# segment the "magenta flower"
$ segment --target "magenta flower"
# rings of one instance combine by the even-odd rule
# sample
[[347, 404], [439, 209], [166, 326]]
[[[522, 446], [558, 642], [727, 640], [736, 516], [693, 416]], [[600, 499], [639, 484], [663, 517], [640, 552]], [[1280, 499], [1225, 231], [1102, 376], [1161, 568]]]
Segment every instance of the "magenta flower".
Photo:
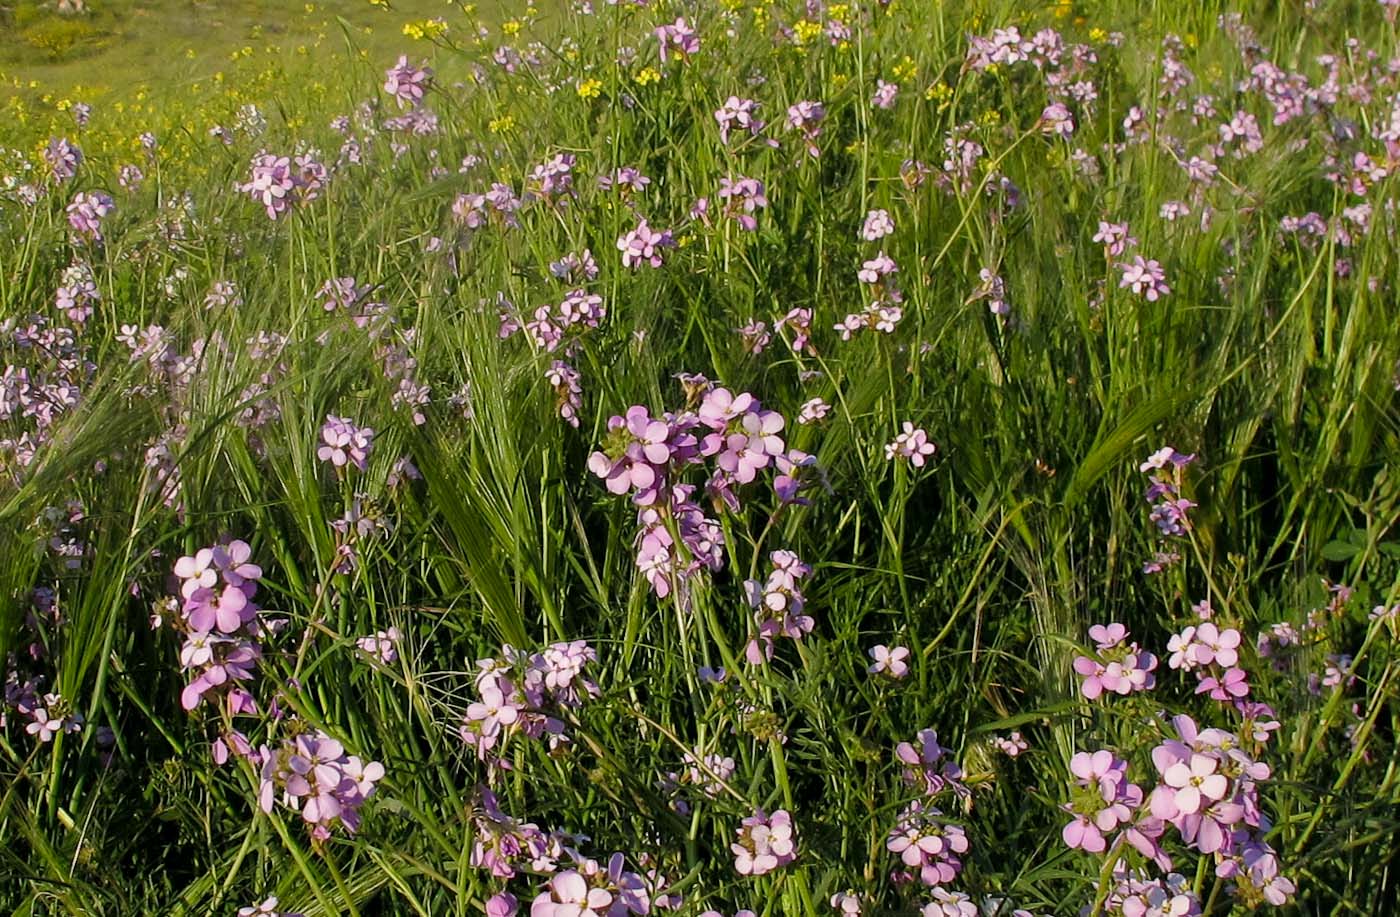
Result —
[[1087, 699], [1094, 700], [1106, 691], [1123, 695], [1152, 689], [1155, 685], [1155, 677], [1152, 673], [1157, 665], [1157, 658], [1152, 654], [1141, 650], [1136, 643], [1127, 643], [1127, 630], [1120, 624], [1096, 625], [1090, 629], [1090, 635], [1096, 642], [1096, 650], [1093, 656], [1080, 655], [1073, 662], [1074, 671], [1083, 678], [1080, 691]]
[[813, 629], [814, 619], [803, 613], [805, 600], [800, 588], [800, 581], [811, 574], [811, 568], [792, 552], [778, 549], [770, 554], [773, 568], [766, 582], [746, 579], [744, 586], [749, 605], [754, 611], [754, 620], [757, 631], [746, 648], [746, 656], [750, 664], [757, 665], [772, 657], [774, 639], [781, 635], [798, 641]]
[[409, 65], [407, 55], [401, 55], [395, 65], [387, 70], [384, 91], [394, 97], [398, 102], [400, 107], [417, 106], [422, 102], [433, 72], [425, 65], [415, 68]]
[[1014, 731], [1005, 737], [997, 736], [992, 739], [993, 746], [1009, 757], [1017, 757], [1023, 752], [1029, 750], [1029, 745], [1019, 731]]
[[[1071, 849], [1082, 849], [1090, 853], [1102, 853], [1123, 840], [1165, 867], [1170, 865], [1157, 842], [1162, 832], [1159, 822], [1152, 819], [1134, 820], [1142, 806], [1143, 794], [1141, 788], [1127, 780], [1127, 763], [1105, 750], [1092, 753], [1081, 752], [1074, 755], [1070, 765], [1076, 783], [1070, 802], [1061, 807], [1075, 818], [1062, 829], [1062, 839]], [[1117, 836], [1111, 842], [1109, 836], [1116, 832]]]
[[816, 143], [821, 133], [826, 114], [824, 106], [819, 101], [805, 100], [791, 105], [787, 111], [787, 123], [790, 129], [796, 130], [801, 136], [808, 155], [814, 158], [820, 157], [820, 150]]
[[377, 662], [384, 665], [390, 665], [398, 661], [398, 650], [397, 645], [402, 636], [396, 627], [391, 627], [386, 630], [381, 630], [372, 635], [368, 635], [360, 638], [356, 641], [356, 645], [359, 650]]
[[893, 460], [897, 458], [906, 459], [916, 468], [922, 468], [929, 457], [936, 453], [936, 444], [928, 441], [927, 434], [921, 429], [915, 428], [911, 422], [906, 421], [902, 424], [903, 432], [896, 436], [895, 440], [885, 445], [886, 460]]
[[1238, 648], [1241, 642], [1241, 633], [1233, 628], [1219, 630], [1215, 624], [1208, 621], [1196, 628], [1196, 645], [1194, 653], [1196, 662], [1201, 665], [1217, 664], [1226, 668], [1234, 666], [1238, 660]]
[[367, 468], [368, 457], [372, 449], [374, 430], [367, 427], [361, 428], [348, 419], [328, 414], [321, 431], [322, 444], [317, 451], [318, 458], [329, 462], [339, 471], [349, 463], [363, 473]]
[[304, 917], [299, 913], [279, 910], [279, 899], [275, 896], [270, 896], [259, 904], [240, 908], [237, 913], [238, 917]]
[[1134, 256], [1132, 262], [1119, 264], [1121, 275], [1119, 287], [1129, 289], [1135, 294], [1144, 296], [1148, 301], [1155, 301], [1171, 292], [1165, 281], [1165, 274], [1159, 262], [1145, 259], [1140, 256]]
[[1100, 243], [1104, 246], [1106, 256], [1111, 259], [1121, 256], [1128, 247], [1137, 245], [1138, 240], [1129, 234], [1129, 226], [1126, 222], [1117, 224], [1100, 220], [1098, 226], [1096, 234], [1092, 237], [1092, 241]]
[[969, 844], [965, 830], [960, 826], [944, 818], [942, 812], [915, 800], [902, 812], [896, 824], [887, 836], [886, 850], [897, 855], [910, 878], [915, 876], [925, 885], [934, 886], [946, 885], [958, 877], [963, 867], [961, 856], [969, 850]]
[[617, 247], [622, 253], [622, 262], [624, 267], [634, 268], [643, 263], [647, 263], [654, 268], [659, 268], [663, 262], [662, 252], [668, 248], [676, 248], [676, 243], [669, 230], [659, 231], [649, 226], [646, 220], [642, 219], [634, 229], [627, 232], [617, 241]]
[[1040, 117], [1041, 130], [1046, 133], [1067, 138], [1072, 135], [1075, 129], [1075, 124], [1072, 116], [1067, 106], [1058, 101], [1047, 106], [1043, 111]]
[[731, 130], [737, 129], [749, 132], [751, 136], [758, 136], [766, 123], [756, 117], [758, 105], [756, 101], [730, 96], [722, 106], [714, 112], [714, 117], [719, 125], [722, 144], [728, 144]]
[[1170, 765], [1163, 775], [1163, 783], [1174, 790], [1172, 802], [1178, 815], [1196, 815], [1213, 802], [1223, 799], [1229, 787], [1228, 779], [1217, 771], [1220, 764], [1216, 758], [1200, 754], [1192, 754], [1188, 762], [1179, 760]]
[[871, 103], [873, 107], [884, 110], [893, 108], [897, 98], [899, 88], [897, 84], [882, 80], [877, 80], [877, 88], [872, 98]]
[[93, 242], [102, 242], [102, 221], [116, 208], [113, 199], [103, 191], [78, 192], [66, 209], [69, 224], [79, 236]]
[[868, 654], [874, 662], [866, 669], [869, 675], [885, 674], [894, 679], [901, 679], [908, 673], [909, 667], [907, 662], [910, 652], [908, 648], [902, 646], [888, 647], [884, 645], [877, 645], [868, 650]]
[[515, 896], [507, 892], [500, 892], [488, 899], [485, 905], [485, 912], [488, 917], [514, 917], [517, 913], [519, 904]]
[[50, 173], [54, 180], [61, 183], [74, 177], [84, 158], [82, 151], [65, 138], [51, 138], [44, 151], [44, 158], [50, 168]]
[[721, 178], [718, 196], [725, 204], [722, 215], [734, 219], [745, 231], [754, 231], [757, 227], [757, 221], [753, 214], [756, 209], [768, 207], [768, 200], [765, 195], [763, 182], [754, 179], [741, 176], [737, 179]]
[[796, 847], [791, 816], [784, 810], [776, 810], [770, 817], [761, 810], [742, 820], [738, 833], [739, 841], [730, 845], [735, 857], [735, 869], [741, 876], [760, 876], [786, 865], [796, 858]]
[[1233, 701], [1248, 696], [1250, 689], [1247, 672], [1239, 668], [1230, 668], [1220, 675], [1202, 677], [1197, 686], [1195, 694], [1208, 693], [1212, 699], [1224, 702]]
[[545, 380], [555, 392], [555, 403], [560, 417], [576, 429], [579, 425], [579, 413], [582, 407], [582, 391], [580, 374], [565, 362], [555, 360], [545, 372]]
[[950, 789], [959, 796], [967, 797], [971, 792], [962, 781], [961, 767], [951, 757], [950, 750], [940, 745], [935, 729], [923, 729], [916, 734], [917, 748], [914, 743], [900, 742], [895, 748], [895, 758], [904, 765], [901, 778], [908, 784], [919, 788], [924, 795], [932, 797]]
[[267, 153], [261, 153], [253, 159], [250, 181], [237, 185], [237, 190], [246, 193], [263, 206], [269, 218], [275, 220], [288, 210], [293, 202], [293, 194], [296, 184], [289, 157], [280, 157]]
[[881, 209], [868, 211], [861, 232], [861, 238], [867, 241], [874, 242], [893, 234], [895, 228], [893, 220], [888, 211]]
[[664, 65], [672, 54], [684, 62], [700, 50], [700, 39], [684, 17], [679, 17], [671, 24], [663, 24], [653, 31], [658, 40], [660, 62]]
[[799, 411], [797, 422], [804, 425], [820, 422], [830, 413], [832, 406], [819, 397], [804, 402]]
[[[978, 917], [983, 913], [972, 899], [965, 893], [935, 887], [931, 893], [933, 900], [923, 905], [919, 912], [920, 917]], [[1018, 917], [1022, 912], [1014, 912], [1009, 917]], [[995, 913], [1001, 913], [998, 909]]]

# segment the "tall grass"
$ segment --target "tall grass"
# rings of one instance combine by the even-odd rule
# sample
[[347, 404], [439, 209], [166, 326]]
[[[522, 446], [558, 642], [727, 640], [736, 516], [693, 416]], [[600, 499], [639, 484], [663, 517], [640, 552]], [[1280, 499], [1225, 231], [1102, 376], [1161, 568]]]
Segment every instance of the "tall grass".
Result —
[[[33, 676], [84, 716], [82, 728], [39, 743], [13, 705], [0, 736], [0, 902], [16, 914], [224, 914], [273, 894], [302, 914], [476, 914], [504, 884], [470, 862], [487, 780], [507, 814], [590, 838], [579, 850], [649, 863], [686, 899], [681, 912], [816, 913], [849, 888], [875, 913], [912, 911], [929, 890], [895, 883], [885, 837], [911, 798], [893, 749], [931, 726], [960, 763], [972, 795], [943, 803], [972, 841], [958, 888], [1055, 915], [1104, 905], [1108, 863], [1061, 843], [1073, 753], [1110, 746], [1147, 773], [1165, 709], [1225, 727], [1239, 717], [1166, 666], [1166, 645], [1203, 598], [1244, 634], [1252, 691], [1283, 724], [1263, 749], [1269, 834], [1305, 913], [1380, 913], [1394, 898], [1396, 619], [1367, 615], [1400, 602], [1394, 179], [1384, 174], [1357, 196], [1323, 177], [1359, 149], [1395, 168], [1395, 150], [1372, 136], [1392, 115], [1394, 30], [1378, 5], [1242, 9], [1265, 52], [1217, 23], [1224, 4], [1068, 4], [1032, 14], [1003, 3], [900, 4], [810, 12], [798, 3], [622, 5], [517, 19], [479, 39], [469, 13], [454, 11], [436, 56], [471, 78], [437, 80], [427, 98], [438, 127], [422, 136], [383, 127], [399, 110], [368, 73], [344, 101], [297, 90], [317, 69], [263, 81], [260, 119], [214, 111], [230, 144], [196, 131], [143, 159], [140, 117], [99, 108], [88, 131], [129, 140], [93, 145], [73, 182], [55, 186], [38, 158], [0, 197], [0, 290], [10, 365], [53, 375], [59, 359], [24, 344], [30, 323], [72, 324], [52, 303], [61, 272], [76, 258], [90, 265], [102, 302], [73, 340], [83, 396], [41, 433], [31, 462], [16, 444], [34, 418], [7, 409], [0, 570], [0, 641], [13, 687]], [[638, 403], [658, 414], [687, 406], [677, 373], [699, 373], [784, 415], [787, 446], [814, 454], [831, 487], [785, 506], [762, 484], [742, 488], [742, 509], [722, 512], [724, 568], [660, 599], [635, 566], [636, 509], [587, 470], [611, 417]], [[260, 718], [182, 710], [174, 562], [231, 537], [247, 540], [263, 569], [263, 617], [284, 620], [259, 670]], [[480, 658], [579, 638], [596, 648], [599, 697], [569, 716], [567, 744], [509, 743], [506, 771], [484, 768], [458, 736]], [[260, 743], [295, 721], [386, 768], [358, 830], [313, 843], [295, 811], [260, 812], [254, 765], [211, 762], [210, 741], [236, 727]], [[1035, 64], [968, 68], [969, 38], [1014, 23], [1027, 38], [1046, 25], [1094, 48], [1097, 103], [1066, 140], [1044, 131], [1045, 79]], [[608, 316], [565, 357], [498, 334], [502, 307], [526, 319], [571, 288], [550, 275], [549, 262], [590, 249]], [[793, 550], [814, 568], [803, 587], [815, 630], [757, 667], [743, 661], [751, 620], [742, 580], [765, 576], [774, 549]], [[260, 150], [338, 160], [333, 116], [347, 115], [363, 161], [338, 163], [319, 197], [272, 220], [237, 185]], [[1086, 702], [1072, 667], [1092, 624], [1118, 620], [1162, 660], [1153, 694]], [[1139, 463], [1165, 443], [1199, 457], [1184, 473], [1192, 523], [1163, 573], [1142, 572], [1162, 543], [1149, 517]], [[526, 202], [515, 229], [454, 222], [453, 201], [502, 181], [521, 193], [534, 166], [561, 152], [575, 156], [575, 196]], [[1236, 90], [1260, 59], [1324, 83], [1320, 53], [1339, 54], [1339, 99], [1278, 127], [1259, 92]], [[796, 862], [762, 879], [736, 876], [730, 842], [754, 808], [792, 811], [800, 844]], [[844, 342], [831, 326], [864, 306], [856, 271], [882, 247], [897, 263], [905, 317], [891, 334], [867, 330]], [[1129, 223], [1141, 255], [1163, 263], [1172, 292], [1152, 302], [1119, 286], [1119, 268], [1094, 238], [1100, 220]], [[735, 758], [725, 790], [679, 812], [659, 782], [695, 747]], [[1191, 185], [1182, 164], [1213, 143], [1235, 109], [1258, 115], [1265, 145], [1243, 158], [1221, 153], [1211, 186]], [[375, 429], [367, 470], [337, 473], [316, 454], [327, 414]], [[63, 209], [77, 189], [108, 189], [117, 202], [100, 246], [71, 239]], [[677, 236], [661, 268], [624, 269], [616, 243], [642, 217]], [[753, 233], [718, 215], [721, 177], [758, 178], [769, 201]], [[324, 281], [353, 276], [386, 311], [364, 327], [319, 304]], [[737, 132], [722, 144], [713, 112], [731, 95], [757, 99], [775, 148]], [[1211, 861], [1176, 845], [1177, 865], [1212, 914], [1235, 907]], [[660, 65], [652, 30], [684, 14], [699, 29], [701, 51]], [[1179, 113], [1157, 94], [1168, 33], [1196, 78]], [[580, 427], [566, 424], [545, 373], [560, 358], [582, 375]], [[787, 107], [810, 98], [827, 109], [814, 158], [783, 124]], [[885, 457], [904, 420], [926, 431], [939, 450], [923, 469]], [[1283, 667], [1255, 655], [1252, 640], [1280, 621], [1308, 635]], [[948, 138], [974, 140], [985, 152], [966, 180], [940, 181]], [[873, 644], [909, 646], [910, 675], [899, 682], [866, 674]], [[163, 360], [134, 359], [117, 334], [158, 323], [168, 336]], [[422, 425], [394, 398], [404, 360], [432, 392]], [[372, 664], [355, 640], [394, 627], [401, 634], [396, 661]], [[1281, 219], [1313, 212], [1348, 229], [1345, 239], [1281, 230]], [[812, 348], [797, 352], [778, 320], [797, 306], [813, 310]], [[626, 165], [653, 180], [629, 201], [593, 181]], [[331, 524], [352, 509], [389, 527], [354, 543]], [[859, 237], [867, 210], [888, 209], [897, 231], [876, 244]], [[989, 312], [980, 269], [1003, 278], [1009, 315]], [[796, 424], [800, 405], [819, 396], [833, 406], [823, 423]], [[758, 319], [774, 338], [756, 355], [736, 330]], [[117, 188], [116, 169], [133, 161], [147, 172], [139, 191]], [[1340, 684], [1311, 684], [1337, 654], [1351, 655]], [[833, 18], [851, 29], [836, 45], [804, 30]], [[990, 741], [1015, 729], [1031, 748], [1007, 758]], [[871, 106], [877, 79], [900, 85], [892, 109]], [[219, 281], [233, 281], [242, 303], [205, 304]], [[1190, 99], [1210, 92], [1218, 112], [1192, 123]], [[1140, 139], [1121, 126], [1133, 104], [1149, 117]], [[286, 336], [263, 357], [246, 343], [264, 331]], [[903, 180], [916, 158], [935, 170], [920, 187]], [[1373, 207], [1364, 230], [1342, 216], [1362, 200]], [[540, 882], [521, 875], [509, 887], [527, 902]], [[53, 612], [36, 611], [35, 588], [54, 590]], [[1168, 222], [1161, 205], [1180, 200], [1193, 212]], [[82, 547], [75, 567], [56, 550], [68, 538]], [[723, 685], [702, 681], [700, 666], [729, 670]], [[14, 188], [27, 182], [47, 191], [29, 205]], [[687, 216], [707, 196], [714, 226]], [[398, 480], [409, 456], [422, 480]]]

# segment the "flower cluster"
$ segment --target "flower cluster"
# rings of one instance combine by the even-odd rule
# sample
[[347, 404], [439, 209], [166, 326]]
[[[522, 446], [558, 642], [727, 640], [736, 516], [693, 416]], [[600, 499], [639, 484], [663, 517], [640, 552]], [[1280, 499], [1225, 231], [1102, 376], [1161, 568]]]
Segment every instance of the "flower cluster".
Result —
[[641, 875], [627, 870], [624, 856], [617, 852], [609, 860], [605, 868], [593, 859], [580, 858], [575, 868], [555, 873], [531, 904], [530, 917], [625, 917], [629, 914], [649, 915], [652, 905], [647, 882]]
[[390, 665], [398, 660], [398, 644], [401, 638], [401, 632], [395, 627], [391, 627], [386, 630], [381, 630], [372, 635], [357, 638], [356, 645], [360, 651], [379, 663], [385, 665]]
[[[1196, 461], [1196, 456], [1179, 453], [1173, 447], [1167, 446], [1154, 453], [1138, 467], [1140, 471], [1149, 476], [1149, 484], [1143, 497], [1151, 506], [1150, 520], [1156, 525], [1161, 538], [1165, 540], [1185, 537], [1190, 528], [1189, 511], [1197, 505], [1183, 496], [1184, 468]], [[1144, 568], [1144, 572], [1154, 573], [1176, 562], [1179, 557], [1164, 546]]]
[[756, 179], [741, 176], [737, 178], [723, 177], [720, 181], [719, 199], [724, 202], [722, 215], [736, 221], [742, 230], [753, 231], [757, 229], [757, 220], [754, 214], [755, 210], [768, 207], [768, 203], [763, 183]]
[[225, 696], [229, 714], [256, 714], [256, 700], [242, 683], [251, 681], [262, 654], [260, 639], [263, 633], [254, 599], [262, 569], [251, 562], [251, 549], [244, 541], [238, 540], [213, 546], [180, 558], [174, 567], [182, 602], [177, 625], [186, 635], [180, 651], [181, 669], [195, 674], [180, 696], [183, 709], [194, 710], [206, 697]]
[[630, 493], [639, 510], [638, 566], [658, 596], [665, 597], [675, 587], [703, 569], [717, 570], [723, 565], [723, 529], [694, 502], [695, 487], [681, 481], [686, 469], [713, 459], [713, 469], [704, 488], [716, 505], [738, 511], [741, 503], [735, 487], [753, 482], [760, 471], [774, 466], [788, 479], [782, 486], [790, 498], [802, 487], [812, 466], [806, 454], [786, 451], [781, 432], [786, 424], [782, 415], [764, 409], [750, 393], [735, 395], [723, 387], [706, 390], [697, 411], [653, 417], [645, 406], [635, 405], [622, 416], [611, 416], [602, 449], [591, 454], [588, 467], [616, 495]]
[[747, 600], [753, 612], [756, 631], [746, 646], [746, 658], [750, 664], [758, 665], [772, 658], [775, 638], [785, 636], [798, 641], [814, 627], [814, 620], [804, 613], [805, 602], [799, 582], [811, 573], [811, 568], [794, 553], [786, 550], [776, 550], [770, 554], [772, 569], [766, 581], [750, 579], [744, 583]]
[[677, 246], [670, 230], [657, 230], [651, 227], [645, 219], [641, 219], [636, 227], [619, 238], [617, 242], [617, 249], [622, 252], [622, 263], [624, 267], [633, 268], [645, 263], [654, 268], [660, 268], [663, 262], [663, 250]]
[[683, 815], [690, 814], [690, 804], [678, 795], [687, 787], [691, 787], [703, 797], [712, 799], [718, 796], [726, 783], [734, 774], [736, 767], [735, 759], [715, 753], [704, 754], [698, 748], [692, 752], [686, 752], [684, 756], [685, 767], [682, 771], [668, 773], [661, 782], [662, 791], [670, 796], [674, 796], [673, 805], [677, 812]]
[[[847, 314], [844, 319], [833, 326], [844, 342], [863, 330], [873, 330], [888, 334], [893, 332], [903, 317], [903, 295], [894, 279], [898, 269], [896, 262], [881, 249], [875, 257], [863, 261], [856, 277], [870, 298], [863, 312]], [[881, 216], [882, 211], [872, 211], [866, 218], [862, 231], [863, 238], [882, 239], [893, 231], [893, 221]]]
[[460, 194], [455, 198], [451, 209], [454, 220], [469, 230], [477, 230], [493, 222], [506, 229], [518, 229], [520, 225], [518, 214], [523, 203], [511, 187], [495, 181], [487, 192], [481, 193]]
[[1136, 642], [1128, 642], [1128, 633], [1123, 624], [1114, 622], [1106, 625], [1101, 624], [1090, 627], [1088, 636], [1096, 642], [1093, 654], [1077, 656], [1073, 663], [1074, 671], [1082, 677], [1081, 692], [1088, 700], [1095, 700], [1106, 691], [1123, 695], [1152, 689], [1155, 685], [1154, 671], [1159, 663], [1156, 656], [1141, 649]]
[[425, 65], [414, 67], [409, 64], [407, 55], [401, 55], [394, 66], [387, 70], [385, 76], [384, 91], [396, 99], [400, 107], [416, 107], [422, 103], [433, 74], [432, 70]]
[[737, 832], [738, 841], [730, 845], [735, 857], [735, 869], [741, 876], [761, 876], [791, 863], [796, 857], [796, 843], [791, 816], [787, 811], [780, 809], [768, 815], [760, 808], [752, 815], [743, 819]]
[[902, 812], [886, 839], [886, 849], [899, 857], [901, 867], [892, 874], [893, 881], [904, 883], [917, 879], [926, 886], [940, 886], [953, 882], [964, 868], [961, 856], [970, 849], [965, 830], [961, 826], [946, 819], [940, 810], [916, 799]]
[[114, 211], [115, 205], [109, 194], [99, 191], [77, 193], [66, 209], [68, 223], [79, 237], [90, 242], [99, 243], [103, 240], [102, 229], [102, 221]]
[[971, 793], [962, 781], [962, 769], [951, 757], [950, 751], [939, 743], [936, 731], [932, 729], [923, 729], [916, 735], [917, 747], [914, 743], [902, 742], [896, 746], [895, 757], [903, 765], [902, 776], [906, 784], [918, 788], [920, 792], [929, 797], [935, 797], [947, 790], [951, 790], [958, 795], [966, 797]]
[[511, 324], [522, 328], [535, 346], [547, 352], [558, 350], [571, 329], [597, 328], [607, 313], [602, 297], [582, 289], [576, 289], [567, 293], [557, 306], [541, 305], [535, 311], [532, 318], [519, 326], [516, 322]]
[[321, 444], [317, 451], [318, 458], [332, 464], [338, 472], [350, 465], [363, 472], [367, 469], [369, 456], [372, 450], [374, 432], [372, 428], [357, 426], [352, 420], [334, 415], [328, 415], [321, 431]]
[[75, 734], [83, 728], [84, 718], [65, 698], [55, 693], [36, 694], [30, 685], [7, 681], [5, 703], [30, 721], [25, 724], [25, 732], [41, 743], [49, 743], [59, 734]]
[[547, 833], [534, 824], [521, 821], [502, 812], [495, 794], [483, 786], [479, 791], [481, 803], [472, 816], [475, 838], [468, 862], [474, 868], [486, 870], [494, 877], [506, 879], [515, 877], [518, 872], [550, 873], [557, 869], [557, 864], [565, 855], [565, 848], [573, 839], [558, 833]]
[[814, 159], [820, 157], [820, 149], [816, 143], [822, 132], [822, 126], [826, 116], [826, 109], [820, 101], [804, 100], [793, 104], [787, 109], [787, 123], [789, 128], [797, 132], [802, 139], [807, 154]]
[[684, 17], [680, 17], [670, 24], [663, 24], [655, 29], [654, 33], [659, 43], [659, 52], [660, 62], [664, 65], [672, 56], [684, 62], [699, 52], [700, 42], [697, 34]]
[[912, 422], [906, 421], [902, 423], [902, 432], [891, 442], [885, 445], [886, 460], [907, 459], [915, 468], [922, 468], [929, 457], [935, 454], [937, 446], [928, 440], [926, 432], [920, 428], [915, 428]]
[[[1173, 864], [1161, 842], [1168, 827], [1173, 828], [1186, 846], [1214, 859], [1216, 876], [1232, 883], [1239, 898], [1251, 904], [1284, 905], [1296, 891], [1293, 882], [1281, 874], [1277, 853], [1263, 840], [1272, 826], [1260, 807], [1259, 784], [1270, 777], [1269, 767], [1246, 754], [1240, 735], [1218, 728], [1199, 729], [1192, 718], [1180, 714], [1171, 720], [1176, 737], [1167, 736], [1150, 751], [1158, 780], [1149, 792], [1128, 779], [1128, 763], [1107, 750], [1077, 753], [1070, 762], [1076, 785], [1064, 809], [1074, 817], [1061, 834], [1067, 846], [1112, 858], [1120, 854], [1125, 843], [1166, 873]], [[1117, 876], [1117, 887], [1110, 897], [1111, 912], [1132, 915], [1152, 913], [1139, 905], [1159, 906], [1175, 901], [1173, 913], [1193, 913], [1194, 899], [1178, 898], [1185, 893], [1172, 875], [1153, 882], [1138, 874]]]
[[297, 156], [295, 163], [288, 156], [280, 156], [263, 151], [253, 158], [248, 182], [236, 184], [236, 190], [247, 194], [262, 206], [270, 219], [277, 220], [293, 206], [310, 202], [318, 196], [327, 179], [327, 169], [310, 154]]
[[479, 699], [468, 705], [459, 730], [460, 739], [474, 750], [479, 759], [507, 770], [510, 764], [502, 759], [501, 749], [510, 737], [517, 734], [534, 739], [548, 737], [551, 748], [567, 741], [564, 722], [560, 717], [567, 711], [578, 709], [588, 699], [598, 695], [599, 687], [584, 671], [596, 658], [596, 653], [584, 640], [553, 644], [539, 653], [527, 653], [508, 644], [503, 646], [501, 656], [478, 660], [475, 686]]
[[259, 806], [266, 813], [271, 813], [279, 797], [284, 806], [299, 814], [311, 828], [312, 837], [318, 840], [328, 839], [336, 824], [353, 834], [361, 824], [359, 810], [375, 790], [376, 784], [384, 775], [384, 768], [377, 762], [364, 762], [359, 757], [348, 755], [340, 742], [319, 731], [308, 731], [283, 742], [276, 750], [264, 745], [259, 749], [260, 771]]
[[1168, 661], [1170, 668], [1196, 672], [1198, 680], [1197, 694], [1208, 693], [1215, 700], [1236, 702], [1250, 694], [1246, 671], [1239, 666], [1239, 648], [1242, 641], [1242, 634], [1235, 628], [1222, 629], [1209, 620], [1197, 625], [1189, 625], [1169, 640], [1168, 647], [1172, 654]]
[[757, 117], [758, 102], [750, 99], [743, 99], [731, 95], [720, 108], [714, 112], [714, 118], [719, 125], [721, 142], [728, 145], [731, 132], [736, 129], [748, 132], [753, 138], [760, 134], [766, 123]]
[[1062, 830], [1062, 838], [1068, 847], [1092, 853], [1103, 853], [1108, 847], [1107, 836], [1122, 829], [1124, 839], [1149, 858], [1162, 856], [1155, 839], [1163, 833], [1160, 823], [1150, 820], [1134, 823], [1144, 798], [1142, 788], [1127, 780], [1127, 763], [1105, 749], [1092, 753], [1078, 752], [1070, 760], [1070, 770], [1076, 781], [1071, 801], [1062, 808], [1074, 817]]

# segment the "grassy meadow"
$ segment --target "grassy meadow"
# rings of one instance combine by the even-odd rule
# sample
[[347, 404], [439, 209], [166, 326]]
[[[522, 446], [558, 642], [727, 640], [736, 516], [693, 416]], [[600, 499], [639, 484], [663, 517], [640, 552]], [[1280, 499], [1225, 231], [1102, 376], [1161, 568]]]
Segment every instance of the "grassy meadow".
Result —
[[1400, 588], [1399, 55], [1395, 2], [827, 2], [823, 0], [576, 0], [571, 4], [97, 2], [80, 15], [13, 0], [0, 13], [0, 667], [0, 910], [17, 915], [679, 915], [683, 917], [1385, 914], [1398, 896]]

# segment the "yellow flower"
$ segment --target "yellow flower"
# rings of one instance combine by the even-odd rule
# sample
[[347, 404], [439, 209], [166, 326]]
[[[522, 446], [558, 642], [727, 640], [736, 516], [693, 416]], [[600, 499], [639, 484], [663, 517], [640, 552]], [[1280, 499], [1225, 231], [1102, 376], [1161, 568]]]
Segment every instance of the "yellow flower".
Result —
[[834, 73], [830, 79], [834, 90], [839, 90], [845, 86], [849, 80], [849, 75], [842, 73]]
[[937, 103], [937, 111], [941, 113], [949, 107], [954, 91], [945, 83], [940, 81], [928, 87], [925, 93], [925, 99]]
[[314, 4], [310, 3], [306, 3], [304, 7], [305, 13], [309, 15], [314, 13], [316, 8]]
[[903, 58], [900, 63], [895, 66], [893, 71], [896, 83], [906, 84], [917, 74], [917, 66], [913, 60], [906, 55]]
[[979, 123], [984, 126], [991, 126], [1000, 122], [1001, 118], [1000, 112], [994, 109], [988, 109], [981, 114], [978, 119]]
[[1053, 12], [1056, 18], [1066, 18], [1072, 11], [1073, 5], [1072, 0], [1058, 0], [1054, 3]]
[[659, 82], [661, 78], [661, 73], [653, 67], [649, 66], [640, 71], [635, 77], [635, 81], [640, 85], [645, 86], [654, 83]]
[[804, 19], [794, 22], [793, 28], [795, 43], [799, 45], [804, 45], [813, 41], [821, 35], [823, 28], [820, 23]]
[[493, 119], [488, 123], [488, 129], [493, 133], [503, 133], [511, 131], [515, 125], [514, 118], [510, 115], [505, 115], [499, 118]]
[[508, 36], [513, 36], [517, 34], [521, 31], [522, 25], [518, 20], [511, 19], [503, 23], [501, 27], [502, 33]]
[[576, 87], [576, 91], [579, 97], [586, 99], [592, 99], [600, 97], [602, 86], [602, 82], [597, 79], [588, 79], [579, 82]]
[[844, 3], [831, 4], [826, 7], [826, 14], [830, 19], [839, 20], [844, 20], [849, 12], [849, 5]]
[[1107, 37], [1107, 32], [1101, 28], [1095, 27], [1089, 31], [1089, 37], [1092, 42], [1103, 42]]

